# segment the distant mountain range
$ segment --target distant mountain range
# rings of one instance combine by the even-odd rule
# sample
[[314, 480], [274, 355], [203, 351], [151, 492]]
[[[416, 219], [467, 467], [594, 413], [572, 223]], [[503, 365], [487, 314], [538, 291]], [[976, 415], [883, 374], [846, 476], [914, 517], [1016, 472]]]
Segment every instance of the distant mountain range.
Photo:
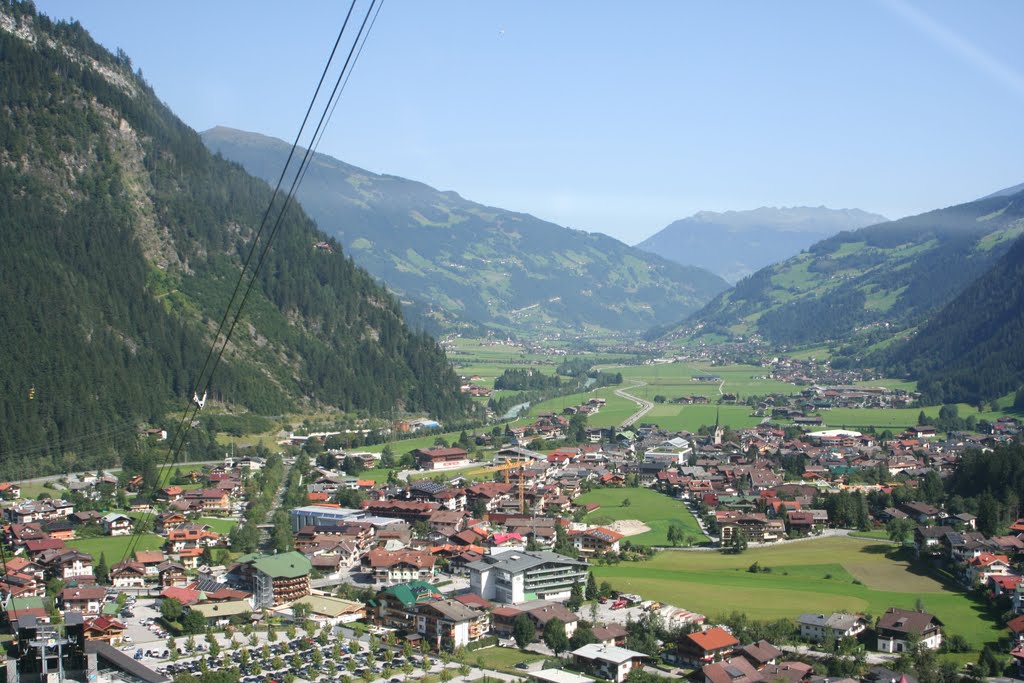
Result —
[[776, 344], [803, 345], [834, 342], [842, 355], [857, 357], [900, 336], [907, 336], [998, 262], [1024, 230], [1024, 192], [999, 192], [983, 199], [853, 231], [846, 231], [812, 245], [806, 252], [760, 270], [723, 293], [687, 321], [680, 330], [761, 336]]
[[[729, 286], [723, 279], [702, 268], [682, 265], [627, 245], [608, 236], [569, 229], [523, 214], [473, 203], [452, 192], [442, 192], [412, 180], [370, 172], [318, 153], [298, 194], [302, 204], [323, 230], [335, 235], [356, 262], [369, 270], [420, 312], [434, 310], [439, 318], [474, 321], [504, 330], [581, 333], [603, 330], [636, 331], [683, 318]], [[277, 180], [290, 146], [285, 141], [219, 126], [201, 134], [208, 147], [261, 178]]]
[[719, 212], [704, 211], [673, 223], [635, 246], [682, 264], [703, 267], [731, 282], [735, 282], [761, 268], [796, 255], [816, 242], [846, 230], [851, 230], [887, 221], [886, 217], [856, 209], [831, 209], [823, 207], [764, 207], [752, 210]]

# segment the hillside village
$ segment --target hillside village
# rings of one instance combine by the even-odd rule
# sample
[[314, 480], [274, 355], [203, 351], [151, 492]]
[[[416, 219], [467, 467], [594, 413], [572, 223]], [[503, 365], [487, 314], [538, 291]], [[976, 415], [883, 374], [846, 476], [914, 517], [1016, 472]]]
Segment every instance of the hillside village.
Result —
[[[801, 613], [797, 604], [784, 642], [744, 642], [711, 616], [621, 592], [593, 577], [592, 567], [644, 559], [657, 549], [631, 543], [630, 536], [647, 529], [642, 519], [589, 524], [601, 506], [574, 502], [594, 490], [646, 491], [685, 504], [702, 534], [670, 532], [668, 546], [705, 544], [712, 552], [742, 553], [747, 548], [854, 530], [880, 529], [956, 577], [964, 591], [978, 591], [1008, 606], [1008, 654], [1024, 663], [1023, 519], [1011, 523], [1008, 534], [997, 534], [998, 520], [936, 506], [936, 493], [968, 449], [992, 449], [1017, 438], [1020, 426], [1014, 418], [1000, 419], [989, 436], [937, 438], [933, 428], [915, 426], [889, 440], [846, 430], [799, 432], [767, 426], [733, 431], [716, 425], [706, 434], [670, 433], [648, 424], [627, 430], [583, 429], [577, 444], [542, 452], [529, 449], [536, 440], [566, 439], [569, 417], [548, 413], [526, 428], [509, 428], [486, 461], [472, 460], [468, 450], [443, 444], [410, 452], [419, 472], [405, 478], [349, 476], [344, 467], [375, 473], [381, 454], [310, 449], [325, 435], [300, 437], [303, 450], [228, 458], [222, 463], [177, 470], [157, 487], [134, 473], [76, 475], [30, 500], [17, 483], [1, 483], [6, 554], [0, 589], [11, 633], [35, 633], [62, 622], [114, 667], [140, 666], [154, 679], [220, 662], [202, 648], [226, 652], [239, 633], [256, 643], [277, 629], [304, 630], [310, 639], [324, 632], [323, 644], [293, 640], [310, 658], [329, 647], [344, 626], [354, 636], [373, 629], [371, 653], [351, 645], [343, 655], [360, 659], [369, 679], [417, 660], [428, 669], [431, 658], [515, 644], [561, 660], [559, 669], [533, 667], [517, 674], [552, 683], [626, 679], [633, 670], [714, 683], [826, 681], [828, 668], [781, 648], [798, 642], [828, 644], [859, 637], [880, 663], [861, 672], [869, 682], [898, 677], [886, 668], [908, 652], [943, 647], [946, 626], [935, 615], [892, 607], [871, 621], [864, 615]], [[301, 502], [288, 510], [286, 529], [267, 529], [257, 552], [238, 553], [236, 531], [269, 468], [290, 468], [285, 499]], [[247, 653], [246, 681], [274, 670], [273, 650], [259, 664]], [[382, 639], [394, 645], [394, 662], [367, 662]], [[109, 538], [117, 552], [90, 553], [90, 543]], [[304, 660], [297, 677], [315, 681], [321, 675]], [[282, 538], [291, 546], [274, 554], [267, 539]], [[601, 410], [598, 401], [565, 412]]]

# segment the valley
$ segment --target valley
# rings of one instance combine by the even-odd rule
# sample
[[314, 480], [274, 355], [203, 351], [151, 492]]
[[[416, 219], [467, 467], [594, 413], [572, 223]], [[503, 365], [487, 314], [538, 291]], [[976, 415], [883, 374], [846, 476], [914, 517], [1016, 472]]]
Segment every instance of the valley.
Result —
[[[782, 140], [788, 120], [832, 101], [819, 77], [812, 108], [780, 67], [767, 80], [787, 101], [773, 104], [766, 88], [715, 114], [718, 98], [682, 86], [688, 70], [676, 64], [660, 86], [644, 80], [680, 43], [699, 52], [701, 35], [650, 46], [659, 59], [629, 66], [638, 93], [584, 106], [587, 71], [602, 71], [601, 91], [620, 79], [593, 55], [567, 70], [549, 40], [518, 23], [492, 31], [490, 6], [445, 21], [416, 21], [416, 35], [375, 53], [348, 96], [390, 98], [345, 109], [333, 147], [374, 163], [364, 168], [317, 150], [381, 9], [378, 0], [360, 2], [357, 35], [345, 18], [295, 142], [196, 119], [195, 109], [220, 101], [231, 123], [261, 130], [264, 113], [283, 121], [281, 96], [268, 89], [257, 106], [237, 107], [249, 65], [236, 66], [223, 83], [198, 82], [180, 119], [121, 47], [111, 49], [77, 20], [52, 19], [27, 0], [5, 0], [0, 5], [0, 409], [0, 633], [12, 682], [147, 683], [659, 683], [666, 679], [711, 683], [999, 683], [1024, 670], [1024, 186], [920, 190], [921, 171], [903, 173], [904, 196], [880, 213], [804, 204], [846, 205], [898, 160], [889, 155], [868, 172], [855, 156], [881, 153], [885, 140], [844, 154], [815, 138], [821, 125], [879, 99], [844, 91], [842, 108], [801, 125], [805, 155], [787, 139], [759, 172], [761, 138]], [[237, 27], [254, 43], [264, 12], [220, 21], [218, 5], [204, 8], [222, 54], [205, 58], [201, 73], [234, 59]], [[458, 167], [474, 196], [517, 198], [537, 214], [465, 198], [445, 182]], [[432, 93], [393, 70], [415, 42]], [[203, 42], [182, 34], [172, 50], [178, 80]], [[580, 216], [623, 222], [615, 236], [565, 226]], [[534, 60], [558, 80], [553, 90], [514, 78]], [[772, 125], [750, 139], [736, 121], [751, 108]], [[299, 74], [267, 69], [260, 78], [283, 92]], [[766, 62], [790, 43], [754, 24], [745, 40], [772, 34]], [[423, 9], [411, 3], [381, 16], [394, 27]], [[557, 126], [559, 97], [574, 90], [571, 123]], [[714, 139], [714, 158], [693, 166], [690, 154]], [[367, 169], [405, 159], [409, 177]], [[695, 99], [669, 106], [675, 81]], [[952, 166], [990, 164], [950, 151]], [[720, 122], [683, 123], [697, 109]], [[911, 117], [917, 130], [945, 109]], [[498, 193], [484, 176], [510, 173]], [[441, 99], [444, 123], [425, 124]], [[672, 131], [647, 137], [665, 115]], [[512, 92], [487, 101], [495, 81]], [[856, 136], [851, 119], [832, 137]], [[667, 101], [637, 108], [651, 91]], [[155, 8], [136, 8], [160, 29]], [[516, 134], [541, 112], [528, 139]], [[361, 145], [386, 130], [375, 152]], [[450, 125], [458, 140], [431, 137]], [[899, 135], [900, 162], [913, 136]], [[637, 243], [654, 222], [668, 226]]]

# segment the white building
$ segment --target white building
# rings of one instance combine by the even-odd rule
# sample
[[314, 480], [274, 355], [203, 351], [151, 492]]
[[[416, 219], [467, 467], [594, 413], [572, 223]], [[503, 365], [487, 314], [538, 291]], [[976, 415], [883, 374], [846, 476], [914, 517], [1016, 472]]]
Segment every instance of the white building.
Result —
[[810, 613], [804, 613], [798, 619], [801, 637], [816, 642], [825, 642], [830, 638], [834, 640], [855, 636], [863, 631], [866, 627], [866, 621], [863, 616], [843, 613], [833, 613], [829, 615]]
[[586, 582], [588, 570], [587, 562], [548, 551], [509, 551], [486, 556], [479, 560], [466, 565], [469, 572], [471, 591], [487, 599], [509, 604], [518, 604], [533, 599], [554, 600], [564, 600], [570, 598], [573, 584]]
[[643, 661], [648, 655], [624, 648], [597, 643], [592, 643], [572, 651], [573, 659], [580, 668], [600, 678], [618, 683], [622, 683], [632, 669], [643, 665]]

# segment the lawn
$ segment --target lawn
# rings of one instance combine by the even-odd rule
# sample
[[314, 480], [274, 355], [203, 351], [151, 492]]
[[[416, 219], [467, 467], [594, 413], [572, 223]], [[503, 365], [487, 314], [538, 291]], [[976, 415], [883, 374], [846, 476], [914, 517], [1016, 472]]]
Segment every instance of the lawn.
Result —
[[236, 519], [211, 517], [204, 517], [197, 520], [199, 523], [208, 525], [212, 531], [223, 535], [231, 532], [238, 523]]
[[521, 670], [515, 669], [515, 665], [521, 662], [530, 663], [545, 660], [545, 656], [532, 652], [522, 651], [514, 648], [500, 647], [493, 647], [467, 653], [469, 663], [475, 663], [478, 658], [482, 658], [486, 668], [494, 670], [504, 671], [518, 675], [523, 675]]
[[[668, 545], [667, 532], [671, 522], [677, 522], [689, 533], [696, 537], [698, 543], [707, 540], [693, 516], [683, 503], [664, 494], [645, 488], [608, 488], [594, 490], [576, 498], [573, 503], [580, 504], [597, 503], [602, 507], [588, 515], [584, 521], [593, 524], [604, 524], [614, 521], [628, 519], [640, 520], [651, 528], [650, 532], [628, 537], [632, 543], [644, 545]], [[621, 504], [628, 498], [631, 503], [627, 508]]]
[[[93, 556], [94, 561], [98, 561], [101, 555], [105, 554], [109, 566], [125, 559], [125, 554], [134, 537], [130, 535], [124, 536], [110, 537], [106, 536], [68, 541], [67, 545]], [[147, 550], [157, 550], [163, 546], [165, 539], [154, 534], [148, 533], [139, 537], [134, 547], [134, 551]]]
[[[995, 614], [965, 595], [958, 587], [946, 586], [894, 545], [865, 539], [835, 537], [748, 551], [736, 556], [712, 552], [685, 552], [665, 551], [646, 562], [593, 567], [596, 578], [609, 581], [616, 588], [715, 617], [738, 609], [754, 619], [796, 618], [803, 612], [827, 613], [838, 610], [879, 616], [889, 607], [914, 609], [918, 599], [945, 623], [947, 633], [963, 635], [977, 649], [1004, 636]], [[753, 574], [746, 570], [755, 561], [772, 572]]]

